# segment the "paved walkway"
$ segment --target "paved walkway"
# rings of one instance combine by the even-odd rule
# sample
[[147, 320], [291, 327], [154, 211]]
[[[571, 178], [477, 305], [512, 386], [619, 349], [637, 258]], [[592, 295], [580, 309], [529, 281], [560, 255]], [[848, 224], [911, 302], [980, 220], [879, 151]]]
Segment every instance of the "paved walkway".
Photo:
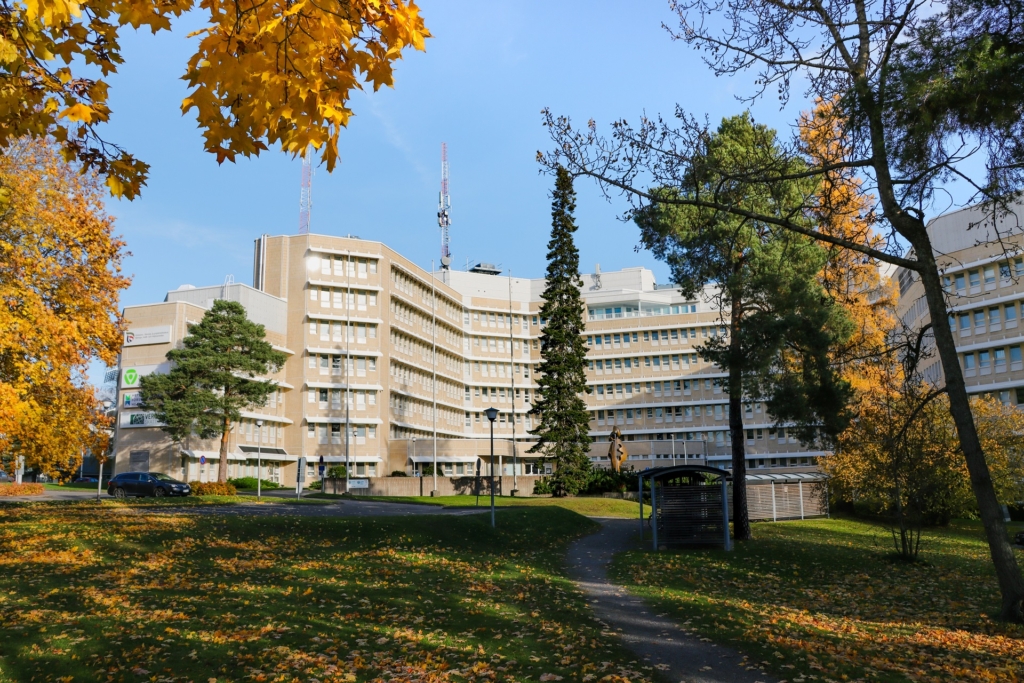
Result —
[[637, 547], [639, 540], [639, 521], [602, 519], [602, 530], [573, 543], [568, 552], [569, 573], [585, 593], [596, 616], [612, 630], [619, 634], [624, 645], [638, 655], [646, 665], [653, 666], [665, 680], [682, 683], [773, 683], [775, 679], [757, 670], [748, 670], [748, 663], [733, 650], [700, 640], [682, 631], [678, 624], [657, 615], [638, 598], [630, 595], [622, 588], [611, 583], [607, 577], [607, 566], [614, 554]]

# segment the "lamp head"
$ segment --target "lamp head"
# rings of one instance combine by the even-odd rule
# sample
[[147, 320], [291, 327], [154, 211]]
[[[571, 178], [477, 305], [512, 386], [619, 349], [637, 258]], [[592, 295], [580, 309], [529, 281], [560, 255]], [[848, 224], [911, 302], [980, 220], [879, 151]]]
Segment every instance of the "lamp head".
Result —
[[257, 427], [261, 428], [263, 424], [263, 421], [261, 420], [256, 420], [255, 424], [256, 424]]
[[489, 421], [493, 423], [496, 419], [499, 411], [495, 408], [491, 407], [484, 411]]

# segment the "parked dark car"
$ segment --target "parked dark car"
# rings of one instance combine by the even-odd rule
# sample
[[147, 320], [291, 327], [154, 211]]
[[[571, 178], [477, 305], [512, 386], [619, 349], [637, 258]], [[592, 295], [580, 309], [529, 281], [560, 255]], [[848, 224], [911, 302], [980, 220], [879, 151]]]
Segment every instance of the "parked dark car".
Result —
[[79, 477], [74, 479], [73, 483], [98, 483], [98, 478], [89, 476], [85, 476], [83, 477]]
[[108, 482], [107, 494], [119, 498], [131, 496], [139, 497], [152, 496], [158, 497], [169, 496], [186, 496], [191, 494], [191, 489], [188, 484], [174, 479], [163, 473], [151, 472], [134, 472], [118, 474]]
[[1015, 536], [1015, 543], [1020, 546], [1024, 546], [1024, 531], [1020, 531]]

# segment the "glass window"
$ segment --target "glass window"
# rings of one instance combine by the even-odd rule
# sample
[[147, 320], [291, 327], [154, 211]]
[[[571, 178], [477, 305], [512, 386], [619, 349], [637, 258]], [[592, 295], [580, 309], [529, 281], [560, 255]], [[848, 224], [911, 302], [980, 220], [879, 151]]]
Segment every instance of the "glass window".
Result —
[[1005, 369], [1006, 359], [1006, 353], [1005, 349], [1001, 348], [996, 348], [993, 352], [995, 367]]
[[978, 352], [978, 360], [979, 368], [984, 369], [989, 368], [991, 364], [990, 359], [990, 352], [987, 350]]
[[980, 286], [980, 271], [970, 271], [968, 274], [969, 282], [972, 287]]
[[965, 277], [963, 273], [955, 275], [955, 279], [956, 289], [961, 291], [965, 289]]
[[995, 325], [1001, 323], [1001, 309], [997, 307], [989, 308], [989, 324]]
[[996, 279], [994, 267], [989, 266], [984, 269], [984, 276], [986, 284], [994, 284]]
[[985, 322], [985, 314], [983, 310], [977, 310], [973, 312], [974, 324], [975, 327], [983, 327]]
[[1017, 315], [1016, 304], [1008, 304], [1004, 306], [1004, 316], [1006, 321], [1008, 322], [1016, 320]]
[[964, 355], [964, 370], [974, 370], [975, 366], [975, 358], [973, 353], [968, 353]]
[[1009, 349], [1010, 362], [1014, 363], [1018, 363], [1022, 361], [1022, 354], [1020, 346], [1011, 346]]

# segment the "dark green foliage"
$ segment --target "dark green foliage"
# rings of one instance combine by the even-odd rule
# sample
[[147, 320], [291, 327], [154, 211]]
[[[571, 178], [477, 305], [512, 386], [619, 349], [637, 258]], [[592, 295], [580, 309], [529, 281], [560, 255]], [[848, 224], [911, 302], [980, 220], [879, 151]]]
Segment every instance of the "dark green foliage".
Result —
[[[346, 468], [344, 465], [335, 465], [327, 468], [326, 473], [326, 477], [330, 479], [343, 479], [347, 477]], [[393, 473], [392, 476], [396, 476]]]
[[[226, 462], [228, 433], [232, 423], [240, 420], [242, 409], [265, 406], [267, 396], [277, 388], [272, 382], [255, 378], [278, 371], [285, 363], [285, 354], [274, 350], [265, 339], [265, 327], [248, 320], [242, 304], [232, 301], [216, 300], [201, 322], [189, 326], [189, 333], [183, 340], [183, 348], [168, 351], [167, 358], [174, 364], [170, 373], [149, 375], [141, 379], [141, 397], [145, 406], [154, 411], [158, 420], [164, 423], [163, 430], [180, 443], [193, 434], [205, 439], [221, 436], [220, 454], [222, 463]], [[227, 467], [219, 467], [219, 481], [226, 481]]]
[[888, 144], [902, 170], [907, 173], [931, 175], [935, 164], [945, 161], [944, 139], [952, 135], [980, 140], [989, 155], [989, 192], [999, 195], [1024, 183], [1024, 89], [1024, 2], [1020, 0], [955, 0], [944, 4], [944, 10], [923, 21], [914, 34], [915, 39], [902, 43], [894, 53], [892, 69], [886, 93], [890, 106], [886, 108], [889, 135]]
[[736, 538], [749, 538], [744, 481], [745, 457], [742, 412], [742, 400], [763, 400], [778, 423], [796, 422], [806, 440], [822, 425], [835, 434], [845, 425], [845, 408], [849, 389], [833, 370], [828, 354], [835, 341], [849, 336], [850, 327], [843, 308], [832, 303], [816, 279], [828, 254], [811, 239], [764, 220], [753, 220], [731, 211], [672, 203], [682, 199], [714, 198], [716, 202], [760, 216], [800, 220], [798, 208], [816, 186], [802, 178], [785, 182], [737, 183], [732, 179], [764, 166], [779, 166], [796, 175], [804, 166], [800, 159], [787, 159], [771, 128], [754, 123], [748, 113], [726, 119], [706, 141], [680, 186], [651, 191], [658, 200], [634, 213], [644, 245], [670, 265], [673, 279], [686, 297], [699, 296], [707, 285], [718, 286], [716, 303], [728, 328], [728, 336], [713, 337], [697, 349], [701, 356], [730, 373], [725, 387], [729, 395], [734, 479], [738, 482], [733, 495]]
[[[229, 479], [227, 483], [231, 484], [238, 490], [257, 490], [257, 477], [241, 477], [239, 478]], [[261, 480], [260, 489], [276, 489], [283, 488], [278, 483], [266, 480]]]
[[550, 477], [542, 477], [535, 481], [533, 493], [536, 495], [548, 495], [553, 494], [554, 490], [550, 481]]
[[638, 489], [638, 475], [631, 467], [616, 473], [610, 469], [594, 468], [585, 490], [584, 494], [619, 493], [636, 493]]
[[541, 338], [541, 363], [538, 375], [537, 399], [531, 413], [539, 417], [539, 424], [531, 433], [538, 437], [538, 442], [529, 452], [540, 452], [555, 465], [550, 484], [555, 496], [574, 495], [585, 488], [590, 473], [589, 448], [589, 416], [582, 394], [589, 392], [586, 382], [586, 348], [583, 337], [585, 309], [580, 292], [582, 281], [579, 276], [579, 255], [572, 236], [577, 228], [574, 221], [575, 199], [571, 176], [563, 167], [556, 172], [556, 183], [552, 198], [552, 233], [548, 245], [546, 283], [540, 315], [545, 324]]
[[408, 475], [405, 471], [399, 470], [395, 470], [389, 475], [392, 477], [407, 477]]

